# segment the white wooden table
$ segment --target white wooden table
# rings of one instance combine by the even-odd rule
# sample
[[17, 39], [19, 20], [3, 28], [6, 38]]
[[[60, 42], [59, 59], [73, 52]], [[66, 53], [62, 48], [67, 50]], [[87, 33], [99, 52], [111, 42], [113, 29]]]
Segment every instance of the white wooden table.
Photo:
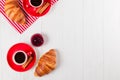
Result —
[[[93, 80], [120, 80], [120, 0], [59, 0], [59, 2], [52, 8], [48, 14], [40, 18], [26, 31], [21, 35], [15, 31], [12, 27], [0, 13], [0, 80], [40, 80]], [[42, 46], [37, 48], [33, 47], [37, 53], [36, 52], [37, 57], [37, 61], [40, 56], [51, 48], [53, 48], [57, 49], [58, 53], [58, 65], [55, 71], [54, 71], [48, 75], [38, 78], [34, 77], [33, 73], [36, 66], [36, 63], [33, 68], [26, 72], [22, 73], [16, 72], [9, 67], [7, 63], [6, 57], [8, 49], [14, 44], [19, 42], [23, 42], [27, 43], [31, 45], [30, 41], [30, 37], [35, 33], [40, 33], [44, 34], [45, 40], [45, 44]]]

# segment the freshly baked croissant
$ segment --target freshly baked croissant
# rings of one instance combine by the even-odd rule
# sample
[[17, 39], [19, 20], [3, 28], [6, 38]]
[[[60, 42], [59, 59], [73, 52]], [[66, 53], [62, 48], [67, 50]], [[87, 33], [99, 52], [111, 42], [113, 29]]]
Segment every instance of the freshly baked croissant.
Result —
[[53, 49], [50, 50], [41, 57], [35, 70], [35, 71], [34, 75], [37, 76], [42, 76], [49, 73], [56, 68], [56, 51]]
[[5, 2], [5, 6], [4, 7], [6, 15], [12, 20], [22, 25], [25, 25], [26, 21], [23, 11], [21, 9], [17, 0], [6, 0]]

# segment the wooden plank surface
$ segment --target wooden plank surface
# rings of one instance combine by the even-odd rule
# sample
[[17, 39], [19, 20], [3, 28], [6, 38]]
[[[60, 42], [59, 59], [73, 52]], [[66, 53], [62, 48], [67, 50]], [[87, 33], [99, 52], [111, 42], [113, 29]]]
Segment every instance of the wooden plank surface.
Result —
[[[60, 0], [51, 8], [50, 12], [46, 15], [40, 18], [26, 31], [21, 35], [14, 30], [12, 26], [8, 23], [4, 17], [0, 14], [0, 48], [1, 52], [0, 57], [0, 79], [3, 80], [11, 80], [15, 79], [20, 80], [39, 80], [37, 79], [45, 80], [60, 80], [58, 79], [65, 80], [120, 80], [120, 68], [119, 70], [120, 64], [120, 31], [120, 4], [119, 6], [120, 1], [118, 0], [64, 0]], [[42, 33], [44, 36], [45, 40], [45, 44], [42, 46], [37, 48], [32, 46], [35, 49], [37, 57], [37, 60], [34, 67], [28, 71], [23, 73], [16, 72], [9, 67], [7, 63], [6, 57], [8, 49], [14, 44], [20, 42], [25, 42], [31, 45], [30, 41], [30, 37], [35, 33]], [[58, 54], [58, 65], [57, 69], [50, 74], [46, 76], [39, 78], [34, 77], [33, 73], [38, 60], [40, 56], [50, 49], [50, 48], [54, 48], [57, 50]]]

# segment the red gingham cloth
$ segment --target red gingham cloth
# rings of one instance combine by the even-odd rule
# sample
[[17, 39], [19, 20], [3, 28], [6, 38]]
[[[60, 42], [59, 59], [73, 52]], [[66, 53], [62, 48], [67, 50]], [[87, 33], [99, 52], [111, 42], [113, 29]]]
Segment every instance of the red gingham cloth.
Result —
[[[30, 27], [30, 25], [34, 23], [39, 17], [30, 16], [30, 15], [25, 13], [26, 18], [27, 17], [26, 21], [27, 19], [27, 24], [23, 26], [19, 24], [18, 24], [15, 22], [14, 22], [7, 17], [4, 11], [4, 6], [5, 0], [0, 0], [0, 11], [5, 17], [8, 21], [20, 34], [24, 32], [26, 29]], [[51, 2], [51, 6], [52, 5], [58, 1], [59, 0], [52, 0]], [[20, 0], [19, 3], [20, 3], [20, 7], [22, 7], [22, 0]]]

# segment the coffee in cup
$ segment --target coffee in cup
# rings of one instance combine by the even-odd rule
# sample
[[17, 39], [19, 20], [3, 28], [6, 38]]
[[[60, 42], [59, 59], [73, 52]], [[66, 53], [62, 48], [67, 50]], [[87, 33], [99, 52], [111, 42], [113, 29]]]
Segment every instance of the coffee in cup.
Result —
[[29, 0], [30, 5], [34, 7], [39, 7], [43, 4], [43, 0]]
[[26, 62], [28, 57], [27, 56], [26, 52], [19, 50], [21, 51], [16, 51], [13, 55], [13, 60], [16, 65], [22, 65]]

